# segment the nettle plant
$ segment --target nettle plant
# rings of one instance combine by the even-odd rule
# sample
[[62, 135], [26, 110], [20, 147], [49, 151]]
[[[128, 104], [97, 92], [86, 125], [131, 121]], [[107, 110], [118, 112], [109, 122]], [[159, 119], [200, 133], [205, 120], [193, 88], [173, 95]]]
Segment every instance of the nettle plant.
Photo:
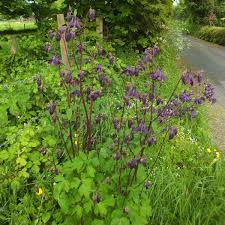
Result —
[[[66, 66], [62, 64], [59, 54], [55, 54], [49, 62], [59, 69], [60, 82], [59, 87], [64, 94], [61, 99], [52, 99], [47, 106], [58, 139], [55, 147], [63, 150], [62, 156], [57, 165], [54, 189], [54, 197], [59, 205], [54, 217], [56, 222], [67, 224], [147, 224], [151, 214], [151, 208], [149, 203], [151, 184], [156, 166], [162, 155], [164, 146], [173, 140], [179, 131], [178, 122], [183, 118], [193, 118], [197, 116], [196, 110], [198, 106], [207, 101], [214, 102], [213, 87], [204, 81], [201, 72], [194, 74], [186, 72], [180, 77], [169, 95], [164, 93], [164, 88], [168, 79], [160, 68], [156, 68], [155, 59], [160, 49], [156, 47], [146, 49], [141, 60], [135, 66], [123, 66], [119, 60], [111, 53], [106, 51], [97, 43], [93, 41], [89, 42], [85, 39], [86, 23], [95, 21], [95, 11], [91, 8], [88, 14], [89, 21], [83, 22], [69, 11], [66, 18], [67, 23], [56, 31], [50, 31], [49, 35], [52, 42], [68, 43], [67, 58], [70, 63]], [[43, 92], [41, 79], [37, 83], [39, 91]], [[45, 45], [47, 51], [51, 52], [51, 42]], [[180, 92], [181, 87], [182, 83], [184, 89]]]

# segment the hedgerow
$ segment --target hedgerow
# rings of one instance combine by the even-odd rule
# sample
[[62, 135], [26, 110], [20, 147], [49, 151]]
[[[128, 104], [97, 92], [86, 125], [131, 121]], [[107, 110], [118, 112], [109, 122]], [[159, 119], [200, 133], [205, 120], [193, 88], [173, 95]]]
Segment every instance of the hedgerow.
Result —
[[196, 32], [196, 36], [204, 40], [221, 45], [225, 45], [225, 28], [223, 27], [207, 26], [203, 26], [205, 27], [200, 28], [200, 30]]

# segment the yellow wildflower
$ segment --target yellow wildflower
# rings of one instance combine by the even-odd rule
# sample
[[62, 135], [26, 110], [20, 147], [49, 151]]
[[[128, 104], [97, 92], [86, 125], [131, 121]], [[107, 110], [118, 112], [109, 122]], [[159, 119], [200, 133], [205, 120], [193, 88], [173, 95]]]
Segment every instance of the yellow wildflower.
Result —
[[208, 153], [211, 153], [212, 151], [209, 147], [207, 150]]
[[78, 143], [78, 141], [76, 140], [74, 142], [76, 146]]
[[220, 153], [218, 152], [216, 152], [216, 158], [219, 159], [220, 159]]
[[36, 195], [40, 196], [44, 194], [42, 193], [44, 193], [42, 188], [38, 188], [38, 192], [37, 190]]

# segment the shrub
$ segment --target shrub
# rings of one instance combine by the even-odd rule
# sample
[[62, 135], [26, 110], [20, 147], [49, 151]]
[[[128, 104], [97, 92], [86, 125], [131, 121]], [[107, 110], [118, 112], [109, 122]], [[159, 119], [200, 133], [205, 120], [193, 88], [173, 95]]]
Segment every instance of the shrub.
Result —
[[204, 40], [221, 45], [225, 45], [225, 28], [223, 27], [206, 26], [203, 26], [197, 33], [196, 31], [196, 36]]

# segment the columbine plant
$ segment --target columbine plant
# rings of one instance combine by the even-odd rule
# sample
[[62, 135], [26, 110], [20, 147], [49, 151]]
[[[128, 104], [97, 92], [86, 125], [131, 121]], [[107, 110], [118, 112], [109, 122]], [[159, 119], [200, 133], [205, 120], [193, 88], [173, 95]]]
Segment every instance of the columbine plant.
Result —
[[[169, 96], [163, 92], [165, 84], [168, 79], [161, 69], [157, 68], [154, 62], [160, 48], [155, 47], [146, 49], [142, 59], [134, 66], [121, 67], [111, 52], [107, 52], [97, 43], [88, 43], [85, 37], [85, 24], [70, 12], [66, 16], [67, 24], [55, 31], [49, 31], [50, 40], [69, 44], [66, 50], [68, 64], [64, 66], [58, 52], [49, 60], [49, 64], [56, 66], [59, 71], [60, 85], [65, 97], [48, 103], [48, 110], [52, 120], [58, 132], [59, 140], [58, 145], [63, 148], [67, 156], [64, 163], [58, 166], [59, 170], [54, 191], [54, 196], [60, 207], [59, 213], [65, 217], [59, 217], [58, 222], [82, 224], [147, 224], [150, 212], [148, 196], [153, 172], [162, 153], [165, 144], [175, 138], [179, 131], [177, 122], [183, 118], [193, 118], [197, 116], [197, 107], [207, 101], [215, 102], [213, 95], [213, 87], [204, 81], [202, 71], [194, 74], [185, 71], [175, 85]], [[90, 23], [95, 21], [95, 10], [90, 9], [88, 15]], [[39, 79], [37, 83], [39, 91], [43, 91], [43, 82]], [[47, 43], [45, 47], [46, 51], [51, 53], [51, 44]], [[178, 92], [182, 83], [184, 90]]]

